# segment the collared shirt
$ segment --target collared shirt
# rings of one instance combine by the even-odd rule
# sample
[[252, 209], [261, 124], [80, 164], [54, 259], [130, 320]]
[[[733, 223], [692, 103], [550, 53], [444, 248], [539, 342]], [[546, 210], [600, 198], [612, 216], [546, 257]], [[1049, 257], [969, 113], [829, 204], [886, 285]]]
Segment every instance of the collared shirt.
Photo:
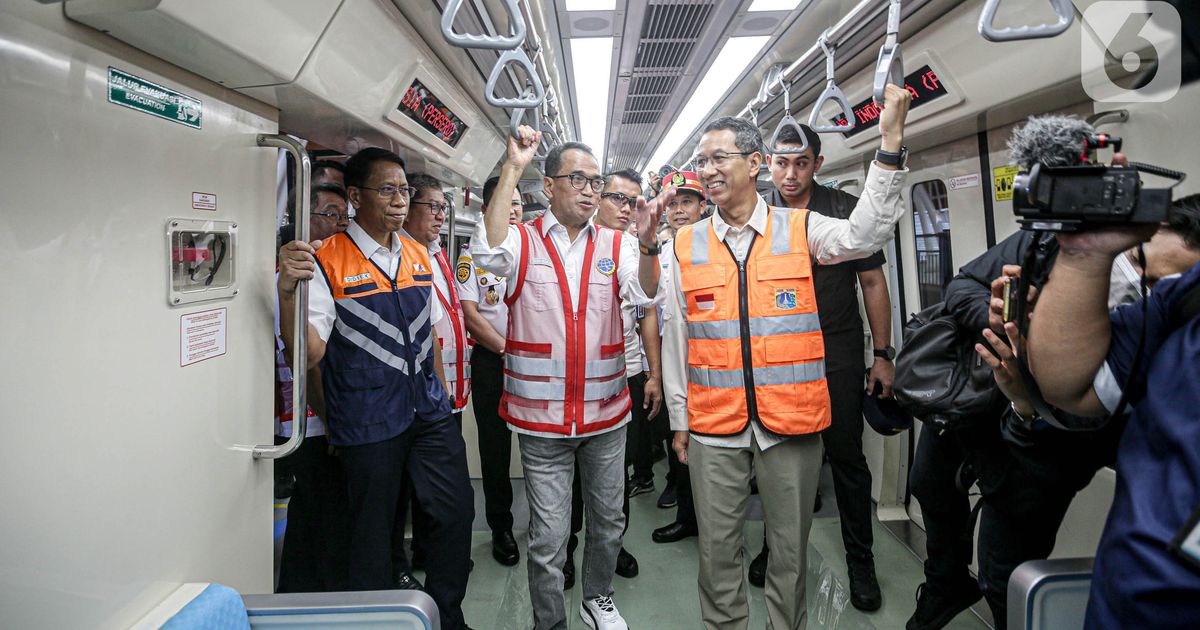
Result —
[[474, 302], [483, 318], [503, 337], [507, 337], [508, 308], [503, 298], [507, 293], [506, 280], [476, 266], [468, 248], [463, 250], [457, 261], [455, 268], [455, 275], [458, 286], [460, 300]]
[[[900, 196], [908, 170], [887, 171], [872, 163], [867, 176], [865, 189], [849, 219], [838, 219], [814, 213], [808, 214], [807, 237], [810, 254], [819, 264], [832, 264], [866, 257], [878, 250], [892, 238], [894, 226], [904, 212]], [[680, 281], [679, 265], [672, 263], [670, 293], [661, 297], [665, 305], [663, 328], [663, 379], [672, 431], [688, 431], [687, 398], [687, 345], [686, 304]], [[734, 228], [724, 221], [719, 210], [712, 215], [712, 227], [718, 239], [728, 244], [739, 262], [746, 259], [755, 234], [765, 235], [769, 208], [762, 197], [758, 196], [756, 206], [749, 221], [740, 228]], [[732, 448], [749, 448], [752, 436], [761, 449], [765, 450], [787, 438], [767, 431], [755, 419], [740, 435], [724, 437], [691, 436], [705, 445]]]
[[[381, 246], [359, 226], [352, 220], [345, 232], [366, 258], [385, 271], [391, 278], [395, 278], [401, 257], [402, 243], [396, 234], [389, 234], [389, 247]], [[331, 291], [322, 273], [318, 269], [309, 285], [309, 315], [308, 320], [323, 341], [328, 341], [336, 319], [336, 309]], [[430, 319], [431, 325], [439, 322], [445, 314], [435, 295], [431, 292], [432, 306]], [[435, 273], [438, 265], [434, 264]]]

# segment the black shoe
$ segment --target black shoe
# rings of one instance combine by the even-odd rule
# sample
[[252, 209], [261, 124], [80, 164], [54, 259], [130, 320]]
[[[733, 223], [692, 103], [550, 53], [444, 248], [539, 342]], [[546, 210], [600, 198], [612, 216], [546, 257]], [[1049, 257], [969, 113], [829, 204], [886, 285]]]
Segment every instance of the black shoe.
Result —
[[913, 616], [906, 622], [906, 630], [939, 630], [948, 624], [952, 619], [982, 598], [982, 594], [976, 582], [968, 578], [961, 581], [957, 586], [948, 588], [931, 588], [927, 582], [919, 586], [916, 593], [917, 604]]
[[572, 556], [568, 555], [566, 562], [563, 567], [564, 583], [564, 591], [572, 589], [575, 583], [575, 565]]
[[874, 565], [872, 560], [848, 562], [848, 570], [852, 605], [859, 610], [870, 612], [878, 610], [881, 606], [881, 592], [876, 576]]
[[495, 560], [502, 565], [507, 566], [513, 566], [517, 564], [519, 560], [519, 551], [511, 530], [506, 530], [492, 533], [492, 554]]
[[637, 576], [639, 572], [639, 567], [636, 558], [629, 553], [622, 547], [617, 558], [615, 573], [619, 576], [626, 578], [633, 578]]
[[663, 527], [655, 529], [652, 533], [652, 540], [656, 543], [670, 543], [679, 541], [689, 537], [698, 536], [697, 527], [675, 522]]
[[653, 492], [654, 490], [654, 485], [652, 480], [642, 480], [634, 479], [630, 481], [628, 492], [628, 497], [631, 498], [638, 495]]
[[677, 506], [677, 492], [674, 484], [668, 484], [663, 491], [657, 501], [657, 507], [661, 509], [668, 509]]
[[750, 565], [748, 578], [751, 585], [761, 588], [764, 588], [768, 561], [769, 549], [765, 546], [760, 552], [752, 561]]
[[401, 590], [423, 590], [423, 585], [410, 573], [401, 573], [396, 580], [396, 589]]

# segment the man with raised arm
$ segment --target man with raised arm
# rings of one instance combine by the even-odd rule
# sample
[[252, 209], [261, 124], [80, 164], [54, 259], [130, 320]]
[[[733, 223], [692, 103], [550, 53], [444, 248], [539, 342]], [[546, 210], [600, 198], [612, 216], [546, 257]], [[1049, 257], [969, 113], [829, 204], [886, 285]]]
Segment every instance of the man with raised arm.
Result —
[[900, 195], [905, 178], [903, 124], [911, 97], [905, 89], [888, 84], [879, 128], [883, 143], [867, 175], [865, 191], [848, 219], [837, 219], [800, 209], [769, 207], [754, 185], [766, 154], [756, 125], [740, 118], [722, 117], [706, 125], [692, 161], [717, 211], [710, 218], [680, 229], [674, 241], [673, 291], [665, 299], [663, 368], [676, 452], [689, 465], [699, 528], [699, 587], [702, 619], [706, 628], [747, 628], [749, 611], [745, 590], [743, 525], [752, 469], [756, 473], [766, 521], [766, 537], [771, 549], [765, 583], [769, 627], [779, 630], [806, 626], [805, 584], [807, 543], [822, 458], [820, 432], [830, 425], [831, 407], [825, 376], [824, 348], [812, 278], [812, 264], [831, 264], [868, 256], [888, 241], [903, 212]]
[[530, 509], [529, 540], [529, 587], [537, 629], [566, 627], [562, 571], [570, 525], [571, 489], [576, 461], [582, 476], [588, 528], [582, 577], [584, 599], [579, 614], [590, 628], [624, 630], [627, 626], [613, 602], [611, 585], [622, 540], [625, 430], [632, 404], [625, 379], [623, 328], [620, 305], [625, 300], [637, 305], [651, 304], [658, 285], [658, 202], [637, 201], [638, 244], [627, 235], [592, 222], [604, 183], [595, 157], [586, 145], [568, 142], [551, 150], [545, 160], [544, 188], [552, 207], [537, 220], [517, 226], [510, 225], [505, 211], [510, 193], [536, 153], [541, 134], [521, 126], [518, 139], [509, 139], [507, 155], [491, 205], [472, 242], [474, 264], [508, 280], [509, 323], [504, 357], [505, 377], [500, 413], [518, 436]]

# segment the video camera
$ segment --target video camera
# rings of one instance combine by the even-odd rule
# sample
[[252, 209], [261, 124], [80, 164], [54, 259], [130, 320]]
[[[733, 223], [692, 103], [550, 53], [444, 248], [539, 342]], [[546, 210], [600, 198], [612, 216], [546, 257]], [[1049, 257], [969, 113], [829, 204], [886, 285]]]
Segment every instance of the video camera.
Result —
[[1120, 152], [1122, 141], [1119, 137], [1102, 134], [1090, 134], [1084, 141], [1080, 157], [1084, 164], [1068, 166], [1048, 166], [1037, 162], [1026, 172], [1019, 173], [1014, 179], [1013, 209], [1023, 229], [1061, 232], [1108, 225], [1160, 223], [1168, 219], [1171, 209], [1171, 188], [1144, 188], [1139, 173], [1143, 172], [1182, 181], [1184, 174], [1160, 167], [1134, 162], [1127, 166], [1107, 166], [1095, 163], [1095, 151], [1108, 147]]

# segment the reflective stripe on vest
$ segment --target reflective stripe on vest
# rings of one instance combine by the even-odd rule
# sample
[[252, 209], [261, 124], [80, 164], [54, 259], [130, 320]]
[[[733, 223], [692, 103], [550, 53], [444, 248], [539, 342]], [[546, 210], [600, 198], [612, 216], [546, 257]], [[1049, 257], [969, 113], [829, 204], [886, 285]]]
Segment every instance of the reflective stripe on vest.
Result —
[[443, 249], [434, 256], [439, 266], [450, 295], [444, 295], [440, 287], [434, 282], [434, 290], [447, 315], [437, 325], [439, 337], [442, 341], [442, 362], [446, 377], [447, 394], [455, 411], [466, 406], [470, 390], [469, 346], [464, 318], [456, 289], [453, 282], [453, 275]]
[[517, 226], [522, 244], [516, 284], [509, 300], [509, 320], [506, 338], [504, 390], [499, 414], [514, 427], [545, 434], [581, 435], [608, 428], [625, 419], [631, 407], [625, 375], [623, 328], [616, 275], [621, 234], [601, 226], [588, 233], [583, 268], [579, 270], [579, 308], [573, 303], [564, 266], [553, 242], [542, 231], [542, 220]]
[[[825, 377], [824, 347], [813, 286], [806, 225], [808, 211], [770, 207], [765, 236], [754, 239], [741, 271], [728, 246], [718, 240], [710, 218], [681, 229], [674, 242], [680, 266], [681, 288], [685, 296], [688, 339], [688, 395], [689, 429], [697, 434], [734, 435], [745, 429], [753, 412], [767, 429], [782, 435], [810, 434], [826, 428], [830, 421], [830, 405]], [[744, 274], [746, 311], [742, 311], [740, 279]], [[745, 356], [749, 356], [750, 369], [746, 371]]]

